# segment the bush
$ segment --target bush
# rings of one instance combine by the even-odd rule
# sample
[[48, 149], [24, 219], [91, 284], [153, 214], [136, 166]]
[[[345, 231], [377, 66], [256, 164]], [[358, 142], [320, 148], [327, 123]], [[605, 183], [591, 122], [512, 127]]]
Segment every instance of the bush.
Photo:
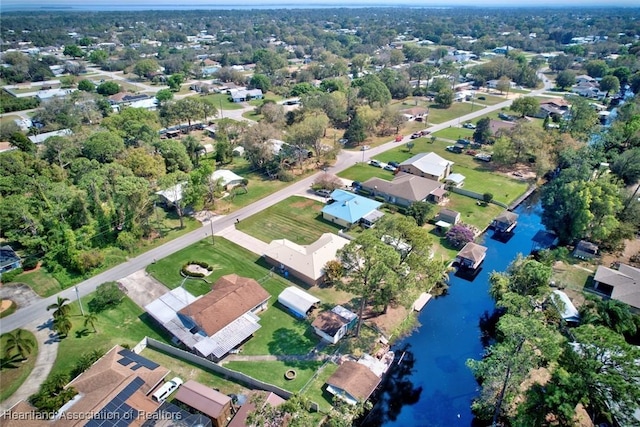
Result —
[[473, 241], [475, 236], [473, 230], [472, 230], [463, 224], [456, 224], [448, 230], [445, 236], [448, 241], [455, 247], [462, 247], [467, 243]]
[[278, 179], [283, 182], [291, 182], [295, 180], [295, 177], [291, 172], [287, 171], [280, 171], [278, 175]]
[[19, 268], [3, 273], [2, 272], [1, 279], [3, 283], [9, 283], [13, 281], [18, 275], [24, 272], [23, 268]]
[[206, 277], [204, 273], [196, 272], [189, 271], [187, 267], [190, 265], [197, 265], [209, 271], [213, 271], [213, 267], [207, 263], [202, 261], [190, 261], [182, 266], [181, 272], [183, 276], [198, 278]]
[[23, 258], [22, 265], [23, 269], [27, 271], [36, 268], [38, 264], [39, 260], [38, 258], [34, 257], [28, 257], [24, 259]]
[[105, 282], [96, 288], [95, 296], [88, 304], [90, 310], [94, 312], [99, 312], [109, 308], [114, 307], [121, 303], [125, 296], [124, 292], [119, 287], [117, 282]]
[[491, 193], [488, 192], [483, 194], [483, 199], [485, 203], [490, 203], [493, 199], [494, 195]]
[[122, 249], [128, 251], [130, 251], [135, 248], [138, 240], [133, 234], [127, 231], [123, 231], [118, 234], [116, 241], [116, 245]]
[[75, 260], [74, 266], [78, 272], [83, 273], [88, 272], [97, 267], [101, 265], [104, 260], [104, 254], [97, 250], [89, 250], [80, 252], [76, 255]]

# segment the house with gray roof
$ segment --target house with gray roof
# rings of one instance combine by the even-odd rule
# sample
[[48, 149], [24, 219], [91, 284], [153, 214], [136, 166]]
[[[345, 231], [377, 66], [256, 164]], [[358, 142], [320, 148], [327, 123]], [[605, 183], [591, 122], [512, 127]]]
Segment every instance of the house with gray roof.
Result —
[[450, 174], [454, 162], [445, 159], [433, 152], [427, 153], [420, 153], [403, 162], [399, 166], [399, 171], [438, 181], [442, 180]]
[[401, 172], [395, 176], [393, 180], [389, 181], [376, 177], [370, 179], [362, 183], [362, 189], [370, 192], [373, 197], [383, 197], [387, 202], [402, 206], [409, 206], [416, 202], [431, 200], [438, 203], [440, 197], [434, 195], [434, 191], [444, 187], [444, 183], [426, 178]]
[[637, 311], [640, 311], [640, 269], [621, 263], [617, 270], [603, 266], [599, 266], [594, 277], [594, 290], [613, 299], [620, 301], [628, 305]]

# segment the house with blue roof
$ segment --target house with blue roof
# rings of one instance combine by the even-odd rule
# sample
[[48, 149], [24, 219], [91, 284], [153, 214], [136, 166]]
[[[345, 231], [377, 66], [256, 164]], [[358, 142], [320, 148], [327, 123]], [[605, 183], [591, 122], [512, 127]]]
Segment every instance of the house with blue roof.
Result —
[[345, 227], [349, 227], [355, 224], [361, 223], [368, 227], [372, 226], [384, 214], [376, 209], [383, 203], [342, 190], [334, 190], [331, 194], [330, 199], [331, 203], [327, 204], [322, 210], [323, 218], [327, 220]]

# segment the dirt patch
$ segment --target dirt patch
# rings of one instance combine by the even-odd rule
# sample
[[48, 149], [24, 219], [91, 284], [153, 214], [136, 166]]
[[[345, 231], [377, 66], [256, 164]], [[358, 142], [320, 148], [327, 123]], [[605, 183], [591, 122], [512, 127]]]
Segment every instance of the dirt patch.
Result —
[[13, 306], [14, 302], [10, 300], [2, 300], [0, 303], [0, 313], [5, 312], [3, 311], [7, 310]]
[[290, 206], [293, 208], [305, 209], [315, 205], [315, 200], [306, 199], [305, 200], [301, 200], [291, 204]]
[[611, 265], [615, 262], [630, 264], [630, 257], [636, 254], [640, 253], [640, 240], [639, 238], [631, 240], [624, 240], [624, 248], [622, 251], [613, 253], [604, 253], [601, 258], [601, 264], [607, 267]]
[[363, 316], [367, 323], [375, 325], [386, 337], [390, 337], [398, 327], [407, 317], [409, 313], [409, 310], [401, 306], [393, 307], [389, 307], [386, 313], [380, 314], [370, 306], [365, 311]]

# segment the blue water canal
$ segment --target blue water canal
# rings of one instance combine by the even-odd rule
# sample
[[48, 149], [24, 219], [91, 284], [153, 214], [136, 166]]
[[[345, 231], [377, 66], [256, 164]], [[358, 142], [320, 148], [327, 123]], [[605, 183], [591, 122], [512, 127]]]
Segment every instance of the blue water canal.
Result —
[[488, 247], [487, 256], [475, 278], [469, 280], [452, 274], [450, 278], [450, 287], [447, 295], [430, 301], [419, 316], [420, 327], [411, 335], [393, 345], [397, 360], [404, 353], [402, 362], [395, 366], [380, 394], [380, 399], [363, 424], [367, 426], [440, 427], [475, 425], [469, 406], [479, 390], [476, 381], [465, 363], [468, 358], [480, 358], [483, 352], [479, 320], [485, 311], [492, 312], [494, 305], [488, 293], [488, 279], [491, 271], [504, 271], [518, 253], [527, 255], [531, 252], [535, 233], [543, 227], [540, 221], [541, 209], [535, 193], [514, 211], [519, 214], [518, 223], [511, 238], [505, 242], [494, 239], [492, 230], [485, 233], [480, 243]]

